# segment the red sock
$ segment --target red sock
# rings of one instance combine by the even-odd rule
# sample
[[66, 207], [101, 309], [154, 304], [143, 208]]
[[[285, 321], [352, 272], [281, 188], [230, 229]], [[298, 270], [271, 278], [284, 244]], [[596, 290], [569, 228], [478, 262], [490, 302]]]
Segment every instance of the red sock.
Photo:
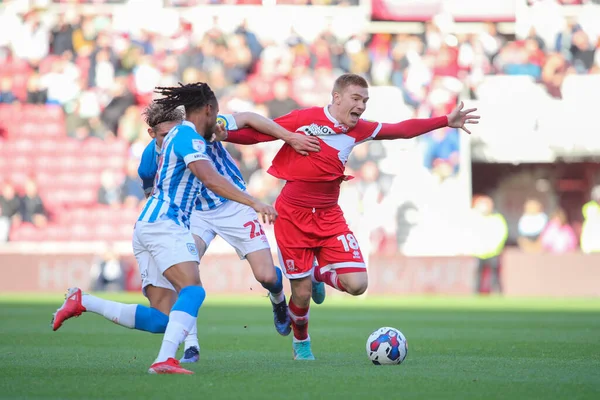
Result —
[[289, 314], [291, 318], [292, 322], [292, 326], [294, 334], [294, 338], [298, 340], [304, 340], [308, 339], [308, 329], [309, 311], [309, 307], [302, 308], [293, 303], [292, 299], [290, 299], [289, 304]]
[[314, 277], [316, 281], [324, 283], [338, 290], [343, 292], [347, 292], [346, 290], [340, 281], [337, 273], [333, 270], [328, 271], [323, 273], [319, 270], [321, 269], [317, 266], [313, 269], [314, 273]]

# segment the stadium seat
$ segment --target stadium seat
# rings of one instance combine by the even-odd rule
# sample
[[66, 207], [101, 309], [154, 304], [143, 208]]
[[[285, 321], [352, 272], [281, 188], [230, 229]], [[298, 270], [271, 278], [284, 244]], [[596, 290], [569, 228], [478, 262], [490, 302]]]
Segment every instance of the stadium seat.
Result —
[[82, 143], [75, 139], [69, 138], [61, 142], [61, 146], [60, 150], [61, 154], [67, 155], [74, 154], [78, 154], [82, 148]]
[[106, 240], [108, 241], [113, 239], [115, 235], [115, 228], [113, 225], [105, 223], [101, 223], [96, 225], [95, 226], [94, 232], [96, 240]]
[[44, 140], [41, 140], [36, 142], [36, 151], [42, 154], [56, 154], [62, 142], [54, 139], [48, 139]]
[[24, 223], [17, 226], [12, 226], [9, 236], [9, 240], [14, 241], [25, 241], [36, 242], [41, 238], [45, 236], [43, 231], [31, 224], [28, 223]]
[[118, 234], [118, 240], [125, 241], [127, 241], [131, 240], [134, 227], [135, 220], [130, 224], [123, 224], [119, 225]]
[[68, 238], [67, 231], [64, 226], [60, 225], [50, 225], [45, 229], [44, 234], [45, 239], [49, 241], [66, 241]]
[[69, 240], [76, 241], [88, 241], [94, 239], [94, 235], [93, 228], [88, 224], [78, 223], [80, 224], [74, 224], [69, 227], [67, 227]]

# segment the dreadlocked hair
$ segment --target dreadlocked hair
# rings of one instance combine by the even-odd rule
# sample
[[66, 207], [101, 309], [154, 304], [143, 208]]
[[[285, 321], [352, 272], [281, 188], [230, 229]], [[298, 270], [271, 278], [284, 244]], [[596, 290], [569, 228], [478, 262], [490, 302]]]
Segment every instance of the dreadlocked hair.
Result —
[[155, 128], [159, 124], [164, 122], [173, 121], [180, 121], [184, 119], [184, 111], [180, 108], [176, 108], [171, 110], [167, 110], [166, 106], [159, 104], [155, 101], [152, 101], [144, 110], [142, 113], [145, 123], [151, 128]]
[[182, 83], [175, 87], [157, 87], [154, 92], [165, 96], [154, 101], [161, 105], [168, 111], [173, 110], [179, 106], [184, 106], [186, 114], [201, 108], [209, 104], [216, 103], [216, 97], [214, 93], [210, 88], [208, 84], [200, 82], [183, 85]]

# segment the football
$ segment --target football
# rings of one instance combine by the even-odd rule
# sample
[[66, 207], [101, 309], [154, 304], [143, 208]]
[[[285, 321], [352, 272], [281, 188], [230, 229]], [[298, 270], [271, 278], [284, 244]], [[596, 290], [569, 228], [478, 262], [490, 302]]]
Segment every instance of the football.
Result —
[[406, 358], [408, 351], [408, 345], [405, 336], [397, 329], [390, 327], [382, 327], [373, 332], [367, 339], [366, 347], [367, 355], [374, 365], [394, 365], [401, 364]]

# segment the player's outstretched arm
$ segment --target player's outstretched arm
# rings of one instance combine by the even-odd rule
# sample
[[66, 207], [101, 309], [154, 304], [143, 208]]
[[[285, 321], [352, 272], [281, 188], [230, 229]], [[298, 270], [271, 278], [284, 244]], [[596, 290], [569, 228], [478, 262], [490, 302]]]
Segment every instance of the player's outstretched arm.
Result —
[[274, 138], [286, 141], [296, 134], [287, 130], [275, 122], [258, 114], [251, 112], [241, 112], [232, 115], [235, 120], [237, 127], [242, 128], [250, 127], [259, 132], [270, 136]]
[[154, 181], [157, 171], [158, 167], [157, 162], [156, 141], [153, 139], [147, 146], [144, 151], [142, 155], [138, 169], [138, 174], [142, 181], [142, 186], [147, 199], [150, 194], [154, 185]]
[[271, 141], [278, 139], [282, 140], [292, 147], [294, 150], [303, 155], [307, 155], [311, 152], [316, 152], [320, 151], [320, 143], [318, 138], [292, 132], [295, 128], [295, 114], [291, 113], [285, 116], [278, 118], [273, 121], [255, 113], [249, 112], [242, 112], [231, 115], [235, 120], [235, 124], [230, 124], [241, 129], [237, 130], [230, 129], [225, 140], [232, 143], [241, 144], [245, 145]]
[[410, 139], [440, 128], [448, 126], [448, 120], [446, 116], [441, 117], [425, 119], [411, 119], [403, 121], [399, 123], [382, 123], [379, 131], [374, 138], [374, 140]]
[[446, 116], [424, 119], [412, 119], [393, 124], [381, 123], [381, 129], [373, 139], [378, 140], [408, 139], [416, 137], [437, 129], [442, 128], [447, 126], [461, 129], [470, 134], [471, 132], [464, 126], [467, 124], [478, 124], [480, 116], [472, 114], [478, 110], [475, 108], [463, 110], [464, 105], [462, 101], [451, 113]]
[[209, 189], [218, 195], [227, 199], [250, 206], [258, 213], [262, 215], [264, 222], [272, 223], [278, 215], [274, 208], [261, 202], [244, 192], [240, 190], [220, 174], [215, 169], [211, 161], [207, 160], [199, 160], [188, 163], [188, 167], [197, 178]]

